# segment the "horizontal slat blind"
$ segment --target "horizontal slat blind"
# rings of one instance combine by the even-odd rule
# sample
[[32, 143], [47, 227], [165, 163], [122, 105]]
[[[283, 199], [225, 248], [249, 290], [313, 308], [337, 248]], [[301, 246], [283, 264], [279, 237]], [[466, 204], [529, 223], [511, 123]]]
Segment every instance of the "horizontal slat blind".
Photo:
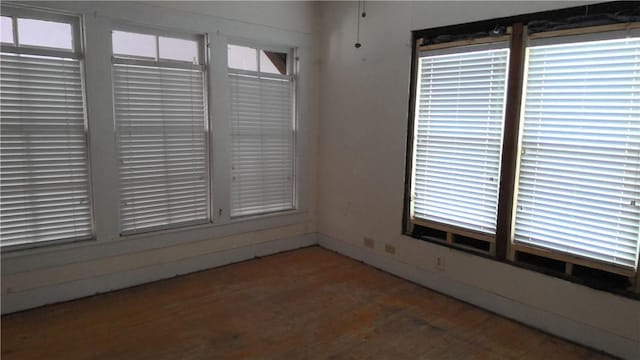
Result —
[[113, 65], [116, 125], [117, 129], [120, 166], [120, 228], [123, 233], [172, 227], [208, 222], [208, 173], [206, 162], [205, 108], [203, 74], [202, 70], [193, 70], [118, 64]]
[[413, 214], [414, 218], [430, 220], [495, 235], [496, 214], [502, 137], [504, 117], [508, 49], [489, 50], [420, 57], [415, 121], [413, 191]]
[[0, 80], [0, 145], [1, 245], [6, 246], [64, 239], [89, 238], [92, 233], [84, 107], [80, 61], [76, 60], [1, 53], [0, 58], [1, 73]]
[[640, 38], [619, 39], [529, 47], [525, 94], [521, 162], [515, 231], [515, 241], [632, 268], [636, 267], [640, 222], [640, 116]]
[[294, 137], [292, 101], [293, 82], [292, 78], [276, 78], [230, 72], [232, 120], [232, 172], [231, 195], [231, 216], [237, 216], [270, 212], [294, 208]]

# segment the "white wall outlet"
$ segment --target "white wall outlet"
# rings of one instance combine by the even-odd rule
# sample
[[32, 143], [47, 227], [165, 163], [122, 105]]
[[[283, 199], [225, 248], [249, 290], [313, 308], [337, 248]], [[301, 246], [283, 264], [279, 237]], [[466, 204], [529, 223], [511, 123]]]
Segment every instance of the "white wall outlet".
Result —
[[440, 271], [444, 271], [445, 269], [445, 258], [442, 256], [436, 256], [435, 261], [435, 265], [436, 269]]
[[372, 249], [375, 247], [375, 243], [374, 239], [368, 237], [364, 237], [363, 240], [363, 242], [364, 246]]
[[385, 252], [389, 253], [390, 254], [395, 254], [396, 250], [396, 249], [393, 245], [387, 244], [385, 244]]

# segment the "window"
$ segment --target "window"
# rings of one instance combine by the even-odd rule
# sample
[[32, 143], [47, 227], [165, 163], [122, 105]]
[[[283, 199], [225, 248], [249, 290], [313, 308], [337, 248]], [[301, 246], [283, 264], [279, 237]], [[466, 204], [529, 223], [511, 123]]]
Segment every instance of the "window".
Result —
[[159, 37], [159, 57], [162, 59], [190, 62], [197, 64], [198, 62], [198, 43], [194, 41], [167, 37]]
[[515, 244], [526, 244], [631, 268], [637, 267], [640, 218], [640, 37], [623, 37], [596, 41], [576, 41], [573, 37], [555, 38], [550, 45], [542, 41], [532, 41], [527, 50], [526, 84], [523, 102], [522, 145], [515, 227]]
[[404, 232], [413, 237], [485, 254], [495, 258], [571, 278], [595, 287], [640, 293], [640, 19], [635, 8], [623, 3], [606, 3], [589, 7], [586, 16], [584, 7], [563, 10], [553, 14], [539, 13], [435, 29], [416, 31], [406, 168]]
[[26, 46], [33, 46], [69, 50], [73, 49], [72, 32], [71, 24], [52, 21], [48, 21], [33, 19], [17, 18], [17, 31], [19, 44]]
[[156, 60], [157, 58], [157, 47], [156, 36], [152, 35], [134, 33], [119, 31], [112, 31], [113, 55], [119, 58], [138, 58]]
[[228, 45], [228, 64], [229, 68], [234, 69], [254, 71], [258, 71], [257, 50], [253, 48], [242, 46], [232, 45]]
[[417, 219], [433, 221], [484, 233], [495, 235], [500, 159], [504, 114], [508, 55], [509, 51], [502, 42], [494, 49], [479, 50], [475, 47], [464, 47], [446, 51], [438, 50], [421, 54], [419, 61], [418, 87], [416, 95], [414, 161], [412, 191], [414, 200], [412, 216]]
[[289, 53], [272, 51], [233, 45], [229, 45], [228, 52], [229, 76], [231, 88], [231, 123], [232, 133], [231, 164], [231, 216], [239, 216], [287, 210], [295, 208], [294, 189], [295, 127], [294, 104], [295, 84], [291, 69]]
[[88, 157], [81, 59], [82, 54], [78, 45], [78, 18], [30, 12], [28, 18], [3, 8], [6, 16], [2, 16], [2, 41], [0, 89], [1, 107], [0, 151], [1, 246], [30, 245], [49, 241], [86, 239], [92, 236]]
[[120, 173], [120, 229], [122, 234], [155, 230], [209, 222], [209, 205], [208, 130], [206, 110], [205, 73], [201, 37], [177, 38], [154, 35], [113, 31], [113, 72], [115, 115]]
[[1, 31], [0, 36], [0, 40], [2, 43], [15, 44], [14, 40], [13, 27], [12, 18], [3, 15], [0, 19], [0, 26], [1, 24], [0, 31]]

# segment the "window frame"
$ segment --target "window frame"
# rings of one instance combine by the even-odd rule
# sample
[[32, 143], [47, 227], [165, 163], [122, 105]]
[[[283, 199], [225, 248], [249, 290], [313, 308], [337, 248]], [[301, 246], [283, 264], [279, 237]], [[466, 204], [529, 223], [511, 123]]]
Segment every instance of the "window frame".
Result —
[[[146, 57], [138, 57], [130, 55], [118, 55], [113, 52], [113, 44], [110, 51], [111, 55], [112, 63], [116, 63], [136, 65], [179, 68], [194, 69], [201, 69], [208, 73], [209, 58], [206, 44], [208, 43], [207, 34], [187, 33], [170, 30], [165, 30], [152, 27], [140, 26], [123, 23], [115, 23], [110, 30], [112, 34], [117, 31], [154, 36], [156, 45], [156, 52], [154, 60]], [[198, 52], [198, 64], [194, 64], [186, 61], [160, 58], [159, 37], [168, 37], [177, 39], [194, 41], [198, 44], [197, 48]]]
[[[525, 54], [529, 40], [572, 36], [576, 38], [618, 38], [615, 33], [632, 29], [637, 32], [640, 27], [640, 22], [628, 23], [622, 22], [596, 25], [584, 24], [561, 30], [546, 30], [528, 34], [526, 24], [535, 20], [563, 19], [570, 16], [584, 15], [584, 6], [566, 9], [556, 10], [431, 29], [414, 31], [412, 53], [405, 170], [405, 186], [403, 216], [403, 234], [415, 238], [458, 249], [503, 262], [537, 271], [541, 271], [576, 282], [595, 287], [603, 287], [589, 280], [579, 279], [573, 276], [573, 265], [580, 266], [629, 279], [630, 286], [625, 290], [610, 290], [626, 296], [640, 297], [640, 260], [635, 270], [624, 268], [602, 261], [559, 253], [555, 253], [545, 249], [535, 249], [527, 254], [560, 261], [565, 263], [565, 270], [559, 273], [543, 266], [531, 265], [519, 259], [514, 243], [518, 175], [520, 166], [521, 126], [521, 108], [524, 102], [523, 91], [526, 62]], [[463, 243], [458, 244], [451, 239], [457, 236], [486, 241], [469, 230], [456, 228], [442, 223], [421, 223], [412, 220], [412, 198], [414, 158], [413, 151], [415, 139], [416, 115], [419, 61], [420, 55], [425, 47], [439, 48], [460, 47], [470, 44], [492, 42], [491, 37], [465, 39], [464, 34], [485, 33], [490, 34], [492, 30], [498, 29], [498, 25], [504, 25], [511, 38], [507, 88], [507, 99], [503, 137], [495, 248], [483, 249]], [[430, 45], [422, 45], [425, 38], [433, 39], [442, 34], [461, 35], [461, 39], [451, 38], [442, 43], [435, 42]], [[612, 3], [604, 3], [589, 9], [595, 13], [612, 12]], [[625, 8], [625, 4], [615, 4], [614, 7]]]
[[[568, 257], [576, 264], [583, 265], [623, 275], [630, 276], [640, 272], [640, 250], [636, 256], [636, 268], [634, 269], [610, 262], [564, 252], [516, 241], [515, 236], [519, 188], [520, 168], [523, 155], [523, 145], [524, 131], [523, 126], [525, 119], [525, 108], [521, 105], [521, 113], [518, 120], [519, 124], [517, 159], [517, 173], [514, 180], [515, 184], [512, 203], [512, 221], [510, 227], [509, 247], [513, 249], [512, 252], [521, 249], [533, 253], [541, 252], [548, 257], [562, 260]], [[631, 28], [627, 30], [614, 29], [605, 29], [596, 26], [583, 29], [585, 33], [565, 35], [566, 31], [553, 34], [538, 33], [538, 35], [527, 39], [535, 41], [535, 45], [530, 45], [534, 47], [541, 46], [571, 44], [594, 41], [616, 40], [631, 36], [640, 38], [640, 21], [637, 28]], [[521, 104], [526, 104], [526, 95], [521, 96]], [[640, 237], [636, 246], [640, 248]], [[522, 90], [527, 86], [524, 82]]]
[[[232, 68], [227, 65], [227, 70], [250, 73], [254, 75], [263, 74], [267, 76], [274, 75], [274, 77], [278, 77], [285, 78], [289, 76], [296, 77], [296, 73], [294, 66], [296, 48], [279, 45], [272, 45], [241, 39], [229, 39], [226, 45], [248, 47], [256, 50], [257, 71]], [[287, 54], [287, 74], [279, 74], [264, 72], [260, 71], [260, 51], [269, 51]]]
[[[426, 56], [431, 56], [463, 54], [479, 51], [499, 50], [504, 49], [510, 50], [509, 36], [502, 36], [493, 38], [484, 38], [480, 41], [474, 44], [470, 44], [459, 46], [448, 46], [446, 43], [441, 46], [425, 47], [420, 48], [417, 53], [417, 62], [416, 66], [419, 67], [420, 59]], [[416, 155], [412, 150], [412, 160], [410, 196], [412, 200], [409, 206], [409, 220], [411, 223], [440, 229], [442, 230], [453, 229], [459, 234], [482, 239], [491, 243], [489, 252], [493, 254], [495, 251], [495, 245], [497, 233], [497, 227], [495, 233], [484, 232], [438, 221], [418, 218], [414, 216], [415, 193], [413, 189], [415, 188], [415, 171]], [[509, 79], [509, 64], [510, 54], [508, 53], [506, 63], [505, 86], [505, 95], [501, 135], [499, 148], [498, 165], [498, 172], [496, 200], [496, 210], [499, 203], [499, 192], [502, 163], [504, 135], [506, 120], [507, 90]], [[414, 114], [418, 113], [419, 105], [417, 101], [418, 97], [418, 84], [416, 84], [416, 98], [414, 102], [413, 110]], [[417, 129], [414, 116], [413, 140], [418, 138]], [[422, 72], [418, 67], [416, 70], [416, 77]], [[428, 53], [430, 55], [422, 55]]]
[[[231, 180], [228, 184], [229, 200], [228, 208], [229, 218], [230, 222], [247, 220], [260, 218], [283, 214], [296, 213], [300, 211], [299, 178], [298, 172], [300, 168], [298, 156], [299, 149], [298, 147], [300, 108], [299, 99], [298, 48], [278, 45], [272, 45], [250, 41], [243, 39], [230, 39], [227, 43], [226, 52], [227, 63], [226, 69], [228, 74], [232, 73], [250, 75], [268, 78], [284, 80], [290, 80], [292, 84], [291, 98], [292, 110], [291, 128], [292, 132], [292, 208], [271, 211], [257, 212], [248, 214], [232, 215], [231, 190]], [[256, 50], [257, 71], [232, 68], [228, 66], [228, 45], [248, 47]], [[260, 51], [270, 51], [287, 54], [287, 74], [279, 74], [264, 72], [260, 71]], [[229, 162], [229, 174], [231, 177], [231, 170], [232, 160], [230, 155]], [[229, 121], [231, 121], [231, 101], [229, 101]], [[231, 88], [230, 81], [227, 81], [229, 92]], [[231, 131], [228, 136], [231, 140]]]
[[[28, 261], [29, 265], [40, 263], [40, 257], [44, 256], [47, 263], [62, 264], [69, 259], [93, 259], [105, 256], [186, 244], [207, 239], [215, 241], [252, 232], [307, 223], [311, 214], [311, 164], [307, 162], [313, 143], [309, 138], [310, 124], [310, 88], [307, 82], [311, 75], [311, 42], [307, 37], [293, 31], [279, 31], [259, 24], [252, 26], [211, 16], [133, 4], [117, 5], [102, 3], [62, 2], [45, 6], [55, 11], [80, 17], [83, 31], [86, 84], [92, 155], [90, 161], [94, 166], [91, 180], [94, 185], [95, 241], [85, 241], [12, 251], [0, 248], [1, 253], [13, 262], [32, 257], [38, 261]], [[124, 24], [187, 34], [193, 33], [207, 34], [206, 55], [210, 62], [207, 83], [209, 90], [208, 99], [211, 127], [210, 154], [211, 158], [213, 206], [211, 223], [152, 232], [121, 236], [118, 230], [118, 204], [114, 197], [117, 193], [117, 169], [112, 111], [113, 107], [111, 79], [111, 44], [110, 31]], [[225, 124], [228, 120], [227, 71], [227, 53], [224, 49], [230, 39], [241, 39], [296, 49], [293, 67], [298, 75], [299, 132], [296, 139], [299, 146], [296, 156], [299, 166], [296, 170], [299, 206], [297, 210], [233, 219], [229, 218], [227, 154], [228, 129]], [[0, 3], [0, 8], [15, 6], [37, 9], [36, 4], [10, 4]], [[63, 254], [65, 257], [48, 257], [53, 252]]]
[[[117, 219], [117, 230], [119, 238], [126, 238], [140, 236], [167, 231], [173, 231], [209, 225], [214, 224], [213, 209], [213, 167], [211, 163], [213, 148], [211, 142], [212, 138], [211, 129], [211, 113], [209, 81], [210, 77], [210, 61], [208, 49], [208, 34], [187, 33], [116, 22], [110, 29], [111, 76], [112, 84], [111, 94], [113, 99], [113, 122], [117, 162], [120, 162], [119, 149], [117, 141], [119, 137], [119, 130], [116, 119], [115, 82], [113, 76], [113, 66], [118, 64], [176, 69], [199, 70], [203, 75], [203, 89], [204, 121], [203, 125], [205, 150], [204, 156], [206, 179], [206, 193], [207, 214], [206, 221], [199, 220], [160, 225], [131, 230], [122, 231], [122, 219], [120, 215], [120, 205], [121, 179], [118, 164], [117, 190], [118, 194]], [[114, 31], [120, 31], [145, 35], [150, 35], [155, 37], [156, 50], [155, 59], [123, 55], [119, 56], [113, 52], [113, 46], [112, 35]], [[195, 64], [184, 61], [160, 58], [159, 37], [167, 37], [186, 40], [196, 41], [199, 61]]]
[[[13, 33], [13, 44], [0, 43], [0, 51], [22, 55], [30, 55], [70, 59], [79, 61], [81, 90], [82, 96], [84, 134], [86, 155], [88, 200], [89, 204], [90, 235], [78, 237], [58, 239], [11, 245], [0, 246], [0, 252], [6, 253], [50, 247], [56, 245], [61, 245], [77, 243], [83, 243], [96, 240], [95, 196], [93, 180], [92, 157], [92, 147], [90, 125], [88, 110], [84, 52], [84, 24], [81, 16], [60, 11], [36, 9], [14, 5], [5, 5], [0, 6], [2, 16], [9, 17], [11, 21]], [[68, 50], [40, 46], [20, 45], [18, 41], [19, 37], [17, 23], [17, 18], [40, 20], [65, 23], [71, 25], [72, 49]]]
[[[55, 11], [43, 11], [30, 8], [2, 5], [2, 16], [10, 17], [12, 22], [14, 44], [1, 43], [2, 51], [12, 52], [19, 54], [25, 54], [41, 56], [62, 57], [76, 59], [82, 59], [84, 53], [82, 17]], [[17, 18], [40, 20], [65, 23], [71, 25], [72, 49], [68, 50], [43, 46], [23, 45], [19, 44], [19, 37], [17, 23]]]

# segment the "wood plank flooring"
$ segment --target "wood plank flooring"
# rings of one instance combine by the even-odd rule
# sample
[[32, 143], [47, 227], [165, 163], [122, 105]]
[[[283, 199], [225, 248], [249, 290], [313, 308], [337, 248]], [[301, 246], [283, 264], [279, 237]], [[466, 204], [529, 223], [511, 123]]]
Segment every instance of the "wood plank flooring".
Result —
[[92, 297], [14, 314], [2, 317], [1, 356], [3, 360], [25, 359], [264, 359], [524, 359], [608, 359], [604, 355], [532, 329], [421, 287], [319, 247], [310, 247]]

